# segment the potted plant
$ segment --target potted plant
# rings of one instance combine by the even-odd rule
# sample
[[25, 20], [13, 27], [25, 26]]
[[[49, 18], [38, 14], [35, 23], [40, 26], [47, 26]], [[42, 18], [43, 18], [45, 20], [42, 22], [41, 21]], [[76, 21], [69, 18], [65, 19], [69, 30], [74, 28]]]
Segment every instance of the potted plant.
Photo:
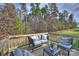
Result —
[[54, 43], [52, 41], [50, 44], [50, 47], [54, 48], [52, 47], [54, 47]]
[[53, 50], [54, 46], [54, 43], [52, 42], [50, 42], [50, 50]]

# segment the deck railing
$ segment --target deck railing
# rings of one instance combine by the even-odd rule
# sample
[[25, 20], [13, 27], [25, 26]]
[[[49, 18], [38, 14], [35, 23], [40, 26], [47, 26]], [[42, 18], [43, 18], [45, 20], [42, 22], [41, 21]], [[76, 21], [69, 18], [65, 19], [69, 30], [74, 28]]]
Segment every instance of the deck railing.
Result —
[[79, 36], [66, 35], [62, 34], [48, 33], [39, 33], [37, 34], [30, 34], [24, 35], [20, 35], [8, 36], [4, 38], [6, 39], [1, 40], [0, 43], [0, 55], [4, 55], [4, 54], [8, 53], [14, 49], [21, 46], [29, 44], [28, 43], [28, 38], [27, 37], [29, 36], [43, 34], [48, 34], [50, 42], [51, 41], [55, 41], [53, 42], [59, 43], [59, 42], [62, 36], [63, 37], [69, 37], [73, 38], [72, 44], [75, 49], [79, 50]]
[[74, 49], [79, 50], [79, 36], [75, 36], [67, 34], [59, 34], [51, 33], [49, 34], [49, 38], [52, 42], [53, 41], [57, 43], [59, 43], [61, 39], [61, 37], [71, 37], [72, 39], [72, 44]]
[[5, 39], [1, 40], [0, 43], [0, 55], [6, 55], [4, 54], [8, 53], [16, 48], [21, 46], [29, 44], [28, 43], [28, 36], [36, 35], [43, 34], [49, 34], [47, 33], [36, 33], [38, 34], [33, 34], [21, 35], [14, 35], [5, 37]]

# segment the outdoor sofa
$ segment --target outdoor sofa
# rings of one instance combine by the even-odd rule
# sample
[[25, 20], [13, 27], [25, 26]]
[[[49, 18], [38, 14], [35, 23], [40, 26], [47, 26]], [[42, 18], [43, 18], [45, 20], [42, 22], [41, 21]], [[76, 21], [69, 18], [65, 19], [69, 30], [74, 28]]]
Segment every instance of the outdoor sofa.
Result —
[[40, 45], [44, 44], [48, 42], [48, 35], [46, 34], [40, 34], [38, 35], [29, 36], [28, 38], [29, 42], [29, 46], [32, 45], [32, 52], [34, 48], [35, 49], [37, 47], [42, 46]]

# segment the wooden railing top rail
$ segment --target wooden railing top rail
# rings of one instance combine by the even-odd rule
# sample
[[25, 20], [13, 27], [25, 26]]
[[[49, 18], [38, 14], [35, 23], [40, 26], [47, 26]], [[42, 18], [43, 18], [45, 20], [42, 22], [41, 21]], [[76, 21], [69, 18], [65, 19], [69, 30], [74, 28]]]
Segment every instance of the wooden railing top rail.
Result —
[[75, 36], [75, 35], [68, 34], [64, 34], [54, 33], [50, 33], [50, 35], [62, 36], [66, 36], [70, 37], [79, 38], [79, 35]]
[[23, 37], [30, 36], [37, 35], [44, 34], [48, 34], [48, 32], [44, 33], [40, 33], [32, 34], [20, 35], [10, 35], [9, 38], [18, 37]]
[[65, 36], [72, 37], [79, 38], [79, 36], [76, 36], [68, 34], [61, 34], [50, 32], [52, 33], [48, 32], [44, 32], [46, 33], [40, 33], [30, 34], [18, 35], [9, 35], [8, 38], [12, 38], [23, 37], [31, 36], [35, 35], [46, 34], [51, 34], [59, 36]]

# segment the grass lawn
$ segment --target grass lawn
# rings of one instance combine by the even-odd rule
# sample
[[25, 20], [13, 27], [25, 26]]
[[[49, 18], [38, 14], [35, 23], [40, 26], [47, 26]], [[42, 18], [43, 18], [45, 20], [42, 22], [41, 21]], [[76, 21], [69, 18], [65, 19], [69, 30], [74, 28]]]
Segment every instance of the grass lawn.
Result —
[[55, 32], [58, 34], [66, 34], [75, 36], [79, 36], [79, 31], [75, 31], [75, 30], [79, 30], [79, 28], [74, 28], [76, 29], [64, 30]]

